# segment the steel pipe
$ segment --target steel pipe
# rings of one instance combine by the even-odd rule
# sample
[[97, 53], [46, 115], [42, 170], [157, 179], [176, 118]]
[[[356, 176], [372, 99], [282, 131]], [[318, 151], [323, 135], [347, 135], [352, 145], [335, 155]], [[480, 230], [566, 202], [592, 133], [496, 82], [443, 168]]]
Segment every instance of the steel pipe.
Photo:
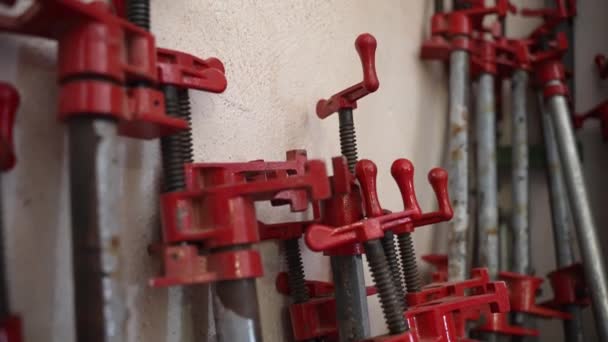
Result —
[[454, 215], [450, 225], [448, 241], [448, 271], [450, 280], [458, 281], [466, 279], [468, 266], [467, 261], [467, 233], [469, 225], [468, 204], [468, 132], [469, 108], [468, 104], [469, 84], [469, 52], [462, 50], [456, 50], [451, 53], [450, 58], [449, 103], [449, 137], [448, 170], [450, 175], [449, 188]]
[[488, 268], [491, 278], [495, 279], [499, 269], [499, 247], [498, 224], [496, 148], [496, 121], [494, 79], [493, 74], [483, 73], [479, 76], [476, 114], [477, 156], [478, 226], [479, 255], [479, 264]]
[[76, 334], [76, 341], [99, 342], [126, 342], [126, 323], [128, 315], [121, 263], [121, 230], [123, 226], [121, 210], [122, 189], [120, 179], [121, 174], [119, 165], [118, 150], [119, 139], [116, 122], [107, 119], [71, 118], [69, 124], [70, 180], [72, 243], [75, 300]]
[[[539, 107], [542, 119], [543, 134], [545, 143], [546, 166], [549, 186], [553, 233], [554, 235], [554, 245], [558, 267], [565, 267], [573, 264], [575, 260], [573, 249], [573, 240], [571, 234], [572, 221], [566, 188], [563, 177], [562, 167], [559, 155], [553, 119], [544, 106], [544, 98], [542, 92], [538, 94], [539, 102]], [[584, 342], [582, 310], [577, 306], [571, 305], [563, 309], [572, 315], [572, 320], [564, 320], [564, 330], [567, 342]]]
[[259, 306], [256, 287], [256, 279], [247, 279], [227, 281], [221, 281], [213, 284], [213, 303], [215, 323], [216, 330], [219, 342], [245, 341], [250, 342], [255, 342], [262, 341], [259, 313]]
[[581, 162], [579, 158], [576, 142], [571, 122], [570, 110], [564, 96], [556, 95], [548, 99], [548, 108], [553, 119], [560, 157], [562, 164], [567, 192], [578, 237], [582, 259], [584, 265], [587, 284], [589, 286], [596, 327], [600, 340], [608, 342], [608, 290], [608, 283], [606, 277], [605, 261], [602, 254], [599, 237], [592, 213], [587, 191]]

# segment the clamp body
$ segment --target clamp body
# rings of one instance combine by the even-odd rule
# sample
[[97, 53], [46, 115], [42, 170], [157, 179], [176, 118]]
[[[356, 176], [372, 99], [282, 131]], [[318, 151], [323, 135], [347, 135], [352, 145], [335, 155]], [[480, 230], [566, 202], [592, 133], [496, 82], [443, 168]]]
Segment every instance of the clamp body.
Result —
[[[324, 164], [320, 161], [304, 161], [296, 156], [296, 160], [289, 160], [285, 162], [272, 162], [256, 161], [244, 163], [198, 163], [186, 165], [186, 189], [161, 195], [161, 210], [164, 240], [165, 245], [161, 248], [164, 256], [165, 276], [153, 279], [150, 285], [157, 286], [167, 286], [214, 282], [221, 280], [253, 278], [263, 275], [260, 254], [247, 246], [260, 242], [260, 237], [254, 204], [257, 201], [271, 201], [278, 198], [281, 205], [287, 203], [284, 196], [287, 191], [296, 190], [305, 192], [308, 201], [316, 201], [329, 197], [330, 191]], [[306, 211], [306, 204], [301, 199], [290, 202], [293, 211]], [[201, 255], [201, 250], [208, 251]]]
[[26, 12], [16, 18], [0, 16], [0, 31], [36, 36], [58, 41], [59, 119], [64, 120], [78, 116], [107, 117], [118, 121], [120, 134], [145, 140], [171, 134], [188, 128], [188, 123], [184, 120], [167, 116], [164, 110], [164, 97], [157, 87], [163, 84], [179, 85], [183, 87], [221, 93], [227, 87], [222, 64], [216, 59], [203, 60], [177, 51], [156, 48], [154, 37], [149, 33], [113, 13], [109, 5], [99, 1], [87, 4], [77, 0], [50, 0], [35, 2]]

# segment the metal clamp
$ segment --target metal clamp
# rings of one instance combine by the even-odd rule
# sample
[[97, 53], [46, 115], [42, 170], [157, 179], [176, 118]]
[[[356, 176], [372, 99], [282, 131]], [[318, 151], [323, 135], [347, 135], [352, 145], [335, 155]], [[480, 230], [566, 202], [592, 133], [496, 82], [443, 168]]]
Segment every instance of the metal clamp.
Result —
[[355, 46], [361, 61], [363, 72], [363, 81], [343, 90], [327, 99], [319, 100], [316, 107], [316, 112], [319, 118], [323, 119], [342, 109], [348, 108], [353, 109], [357, 108], [357, 100], [367, 95], [376, 91], [379, 87], [379, 81], [376, 73], [375, 64], [375, 54], [377, 43], [375, 38], [369, 32], [358, 36], [355, 42]]
[[186, 54], [164, 49], [156, 49], [154, 38], [150, 33], [125, 20], [113, 13], [110, 5], [100, 2], [86, 4], [76, 0], [50, 0], [37, 2], [18, 17], [0, 16], [0, 30], [4, 31], [41, 37], [58, 41], [59, 112], [59, 117], [62, 121], [75, 116], [101, 116], [119, 120], [119, 131], [122, 135], [143, 139], [150, 139], [175, 133], [188, 128], [188, 123], [184, 120], [167, 116], [164, 109], [164, 95], [155, 87], [164, 83], [213, 92], [221, 92], [227, 87], [221, 64], [217, 59], [203, 60]]

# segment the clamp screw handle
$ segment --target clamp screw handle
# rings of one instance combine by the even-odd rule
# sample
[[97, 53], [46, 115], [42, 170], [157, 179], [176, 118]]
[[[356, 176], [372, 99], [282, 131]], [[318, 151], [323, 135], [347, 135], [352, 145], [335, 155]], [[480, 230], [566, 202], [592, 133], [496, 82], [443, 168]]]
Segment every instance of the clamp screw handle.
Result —
[[377, 177], [377, 167], [371, 160], [363, 159], [357, 163], [355, 171], [357, 179], [359, 182], [361, 187], [361, 191], [364, 201], [366, 216], [369, 217], [377, 217], [383, 215], [383, 211], [378, 198], [376, 181]]
[[328, 99], [319, 100], [316, 107], [316, 112], [319, 118], [323, 119], [340, 110], [348, 108], [354, 109], [357, 106], [356, 101], [370, 93], [375, 92], [379, 86], [379, 82], [376, 71], [375, 64], [375, 54], [377, 43], [376, 38], [367, 32], [358, 36], [355, 42], [355, 46], [360, 58], [363, 70], [363, 81], [348, 88], [334, 95]]
[[0, 82], [0, 171], [6, 171], [12, 169], [16, 162], [13, 138], [13, 131], [17, 109], [19, 105], [20, 99], [19, 95], [16, 89], [9, 84]]
[[428, 176], [428, 180], [432, 187], [436, 197], [438, 203], [439, 211], [448, 219], [453, 216], [453, 210], [451, 206], [449, 197], [448, 192], [448, 175], [447, 171], [441, 168], [434, 168], [429, 172]]
[[415, 210], [416, 212], [420, 212], [420, 208], [416, 196], [414, 184], [414, 167], [411, 161], [407, 159], [396, 159], [391, 166], [391, 173], [399, 188], [402, 198], [405, 210]]

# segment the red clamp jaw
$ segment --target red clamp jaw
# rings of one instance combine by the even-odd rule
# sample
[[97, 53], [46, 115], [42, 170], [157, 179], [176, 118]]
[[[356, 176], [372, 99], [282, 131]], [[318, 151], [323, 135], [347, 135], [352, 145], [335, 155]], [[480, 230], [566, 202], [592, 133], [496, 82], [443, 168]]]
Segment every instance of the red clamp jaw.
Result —
[[432, 265], [435, 269], [435, 270], [431, 275], [433, 283], [440, 283], [448, 281], [448, 256], [444, 254], [430, 254], [428, 255], [424, 255], [420, 258], [426, 262]]
[[375, 164], [368, 160], [362, 160], [357, 163], [356, 172], [364, 200], [367, 218], [337, 228], [318, 224], [311, 225], [306, 231], [305, 238], [308, 247], [314, 251], [329, 251], [343, 246], [377, 239], [384, 236], [384, 230], [392, 230], [397, 233], [412, 232], [416, 226], [427, 225], [451, 219], [453, 213], [447, 192], [447, 173], [441, 169], [433, 169], [428, 176], [436, 194], [440, 209], [436, 212], [421, 214], [416, 198], [413, 182], [413, 165], [407, 160], [401, 159], [394, 162], [391, 170], [401, 192], [405, 209], [395, 213], [387, 213], [381, 209], [376, 190], [376, 176], [377, 170]]
[[379, 87], [379, 81], [376, 73], [375, 64], [375, 54], [377, 43], [375, 38], [369, 32], [358, 36], [355, 42], [355, 46], [360, 58], [363, 70], [363, 81], [343, 90], [327, 99], [319, 100], [316, 107], [316, 112], [319, 118], [323, 119], [340, 110], [349, 108], [353, 109], [357, 108], [357, 100], [367, 95], [376, 91]]
[[428, 60], [436, 60], [447, 61], [451, 52], [455, 50], [459, 50], [472, 51], [471, 38], [474, 31], [484, 31], [483, 24], [484, 17], [488, 15], [497, 15], [499, 20], [504, 18], [509, 11], [514, 13], [515, 7], [507, 0], [497, 0], [495, 6], [486, 6], [483, 0], [468, 0], [469, 8], [434, 14], [431, 20], [431, 38], [424, 42], [421, 49], [420, 54], [421, 59]]
[[[161, 198], [161, 210], [165, 245], [162, 249], [165, 263], [165, 276], [151, 280], [152, 286], [166, 286], [212, 282], [222, 280], [250, 278], [263, 275], [259, 252], [246, 247], [260, 241], [254, 204], [255, 201], [272, 201], [282, 197], [286, 191], [304, 191], [308, 202], [321, 200], [330, 196], [330, 191], [324, 164], [320, 161], [308, 161], [302, 165], [301, 159], [282, 162], [272, 162], [256, 161], [245, 163], [206, 163], [186, 165], [186, 187], [184, 191], [164, 194]], [[289, 202], [293, 211], [303, 211], [308, 206], [300, 199]], [[227, 247], [241, 246], [243, 249], [226, 251]], [[199, 254], [199, 248], [210, 252], [203, 255]]]
[[16, 115], [20, 100], [19, 95], [16, 89], [8, 84], [0, 82], [0, 171], [7, 171], [13, 168], [16, 162], [13, 138], [13, 131]]
[[109, 5], [101, 2], [86, 4], [76, 0], [49, 0], [37, 2], [18, 18], [0, 16], [0, 31], [30, 35], [58, 41], [59, 118], [63, 120], [76, 116], [108, 117], [118, 120], [120, 134], [141, 139], [150, 139], [175, 133], [188, 128], [186, 120], [167, 116], [164, 109], [164, 96], [156, 87], [165, 84], [214, 92], [221, 92], [227, 87], [222, 64], [216, 59], [203, 60], [186, 54], [164, 49], [156, 49], [154, 38], [150, 33], [114, 14]]
[[523, 16], [532, 17], [541, 17], [543, 20], [543, 24], [538, 27], [530, 34], [530, 38], [537, 39], [553, 34], [554, 30], [563, 22], [571, 19], [576, 16], [577, 13], [576, 0], [555, 0], [555, 8], [545, 8], [535, 9], [523, 8], [520, 12]]
[[582, 264], [579, 263], [561, 268], [551, 272], [548, 276], [553, 290], [554, 298], [542, 304], [544, 306], [556, 309], [562, 308], [566, 306], [574, 305], [584, 307], [590, 305], [589, 291], [584, 276], [584, 270]]

